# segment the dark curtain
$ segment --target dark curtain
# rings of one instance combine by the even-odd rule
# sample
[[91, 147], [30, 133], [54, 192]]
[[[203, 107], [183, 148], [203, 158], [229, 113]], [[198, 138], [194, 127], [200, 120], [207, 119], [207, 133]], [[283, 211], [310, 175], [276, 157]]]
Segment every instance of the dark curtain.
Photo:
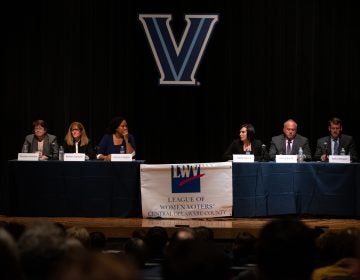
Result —
[[[184, 0], [180, 1], [156, 0], [90, 0], [34, 1], [8, 1], [1, 11], [2, 19], [3, 76], [1, 102], [3, 118], [2, 137], [4, 150], [2, 154], [3, 163], [9, 159], [16, 158], [26, 134], [31, 133], [31, 122], [40, 117], [48, 122], [49, 132], [56, 135], [61, 143], [71, 121], [83, 122], [91, 139], [98, 143], [112, 117], [120, 115], [127, 117], [130, 132], [136, 136], [138, 159], [144, 159], [149, 163], [197, 162], [220, 161], [225, 148], [238, 136], [239, 126], [248, 121], [255, 125], [257, 138], [269, 145], [271, 137], [281, 133], [284, 120], [294, 118], [298, 123], [298, 133], [308, 137], [314, 153], [316, 139], [327, 134], [327, 120], [336, 115], [344, 121], [344, 132], [359, 138], [357, 134], [358, 125], [360, 57], [359, 23], [360, 1], [311, 0], [205, 1]], [[167, 13], [173, 15], [172, 27], [178, 41], [185, 27], [184, 14], [215, 14], [220, 15], [196, 74], [199, 86], [159, 86], [159, 73], [142, 25], [137, 17], [141, 13]]]

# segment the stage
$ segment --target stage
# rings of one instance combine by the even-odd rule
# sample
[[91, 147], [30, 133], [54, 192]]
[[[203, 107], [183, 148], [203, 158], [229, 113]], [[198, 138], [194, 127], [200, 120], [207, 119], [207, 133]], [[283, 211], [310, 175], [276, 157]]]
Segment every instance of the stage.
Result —
[[[154, 226], [160, 226], [165, 228], [169, 235], [179, 227], [192, 227], [205, 226], [213, 229], [215, 239], [220, 240], [227, 240], [235, 238], [238, 233], [242, 231], [247, 231], [257, 236], [262, 226], [273, 219], [268, 217], [264, 218], [224, 218], [202, 219], [189, 219], [185, 220], [173, 219], [152, 219], [130, 218], [84, 218], [78, 217], [74, 218], [66, 217], [16, 217], [0, 216], [0, 221], [11, 222], [15, 222], [27, 225], [39, 220], [43, 220], [62, 223], [66, 228], [74, 226], [81, 226], [87, 228], [89, 232], [100, 231], [104, 233], [109, 238], [126, 238], [131, 237], [132, 232], [138, 229], [142, 229], [146, 230]], [[311, 228], [319, 227], [332, 230], [338, 230], [350, 227], [360, 227], [360, 220], [356, 219], [325, 219], [304, 217], [300, 219], [305, 222]]]

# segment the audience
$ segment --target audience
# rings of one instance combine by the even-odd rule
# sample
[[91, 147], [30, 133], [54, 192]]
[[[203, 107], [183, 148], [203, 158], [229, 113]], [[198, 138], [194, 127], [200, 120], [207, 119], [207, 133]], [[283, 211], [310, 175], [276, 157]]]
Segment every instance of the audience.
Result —
[[123, 244], [124, 254], [105, 254], [106, 236], [101, 232], [93, 232], [89, 234], [86, 228], [74, 226], [66, 229], [58, 224], [41, 221], [35, 223], [24, 230], [17, 242], [6, 229], [22, 228], [20, 224], [15, 227], [9, 227], [9, 223], [2, 223], [0, 229], [0, 279], [39, 280], [120, 280], [124, 279], [137, 280], [163, 279], [164, 280], [191, 279], [257, 280], [315, 280], [360, 279], [359, 243], [360, 228], [349, 228], [342, 230], [319, 231], [311, 229], [299, 220], [287, 218], [271, 220], [261, 229], [258, 238], [248, 232], [240, 232], [233, 241], [231, 256], [226, 254], [226, 249], [214, 241], [214, 231], [206, 226], [175, 228], [169, 240], [167, 232], [164, 227], [154, 227], [135, 231]]
[[38, 222], [27, 228], [20, 238], [18, 243], [21, 263], [24, 275], [27, 280], [48, 280], [57, 268], [58, 264], [62, 261], [66, 254], [67, 249], [66, 246], [66, 239], [59, 228], [53, 224], [45, 222]]
[[360, 272], [359, 261], [357, 249], [360, 235], [359, 229], [351, 228], [341, 230], [339, 231], [333, 231], [331, 230], [318, 237], [317, 242], [317, 246], [319, 254], [319, 261], [320, 267], [314, 270], [312, 277], [313, 280], [334, 279], [360, 279]]

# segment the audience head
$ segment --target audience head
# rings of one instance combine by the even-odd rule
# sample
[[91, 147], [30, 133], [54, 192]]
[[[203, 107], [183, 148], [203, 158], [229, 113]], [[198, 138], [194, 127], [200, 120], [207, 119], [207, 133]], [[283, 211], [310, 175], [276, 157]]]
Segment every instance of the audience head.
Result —
[[169, 239], [170, 244], [176, 243], [176, 242], [189, 239], [194, 239], [195, 237], [195, 235], [194, 230], [188, 227], [184, 227], [182, 228], [177, 228], [173, 234], [171, 236], [170, 241]]
[[232, 250], [234, 262], [234, 264], [239, 265], [250, 263], [254, 263], [255, 261], [255, 251], [257, 239], [255, 236], [248, 232], [240, 232], [236, 237], [234, 241], [232, 246]]
[[179, 243], [183, 242], [185, 240], [191, 240], [195, 239], [195, 234], [193, 230], [191, 228], [187, 227], [183, 227], [181, 228], [177, 228], [172, 234], [166, 247], [165, 254], [168, 255], [172, 254], [172, 251], [177, 247]]
[[344, 258], [357, 258], [357, 253], [356, 248], [358, 244], [360, 235], [358, 234], [360, 233], [359, 229], [353, 228], [346, 228], [348, 229], [338, 230], [340, 231], [330, 230], [324, 233], [317, 238], [316, 243], [318, 250], [319, 254], [320, 264], [324, 266], [333, 264], [340, 260]]
[[66, 239], [61, 230], [53, 224], [45, 222], [38, 222], [27, 228], [19, 240], [18, 244], [23, 271], [27, 280], [47, 280], [65, 256], [67, 251], [66, 244]]
[[167, 232], [164, 227], [154, 226], [156, 227], [151, 227], [147, 232], [145, 241], [147, 245], [149, 252], [149, 257], [163, 257], [165, 247], [168, 241], [168, 236]]
[[24, 224], [22, 224], [15, 222], [8, 222], [4, 227], [11, 235], [14, 239], [17, 242], [25, 230], [26, 228]]
[[21, 279], [21, 273], [19, 257], [18, 249], [16, 243], [10, 234], [4, 229], [0, 227], [0, 279], [19, 280]]
[[138, 267], [140, 268], [144, 266], [147, 259], [147, 248], [145, 243], [143, 239], [137, 238], [130, 238], [125, 242], [124, 247], [125, 255], [131, 258], [137, 266]]
[[104, 233], [99, 231], [95, 231], [97, 232], [91, 232], [90, 235], [90, 245], [91, 249], [98, 251], [101, 251], [105, 249], [107, 240], [106, 241], [106, 237]]
[[291, 140], [295, 138], [297, 133], [297, 124], [293, 119], [289, 119], [284, 123], [283, 130], [284, 135], [287, 139]]
[[139, 238], [145, 240], [146, 238], [146, 236], [147, 232], [143, 229], [135, 229], [132, 233], [131, 237], [135, 238]]
[[211, 228], [203, 226], [201, 226], [193, 228], [194, 235], [196, 240], [201, 241], [208, 242], [212, 242], [214, 239], [214, 232]]
[[90, 235], [86, 228], [82, 227], [72, 226], [74, 227], [71, 227], [66, 230], [68, 239], [69, 238], [73, 238], [78, 239], [85, 248], [90, 248]]
[[196, 280], [200, 279], [215, 280], [229, 279], [229, 269], [230, 265], [229, 260], [224, 254], [223, 250], [218, 250], [213, 243], [203, 242], [193, 239], [185, 239], [178, 242], [172, 247], [172, 249], [166, 257], [163, 266], [163, 279], [166, 280], [184, 280], [182, 279]]
[[258, 240], [257, 257], [260, 275], [261, 274], [265, 280], [295, 279], [310, 279], [313, 270], [315, 265], [315, 242], [313, 232], [304, 223], [299, 220], [291, 219], [278, 219], [270, 222], [261, 229]]
[[63, 236], [66, 237], [67, 234], [65, 225], [59, 222], [55, 222], [54, 224], [57, 228], [58, 226], [58, 228]]

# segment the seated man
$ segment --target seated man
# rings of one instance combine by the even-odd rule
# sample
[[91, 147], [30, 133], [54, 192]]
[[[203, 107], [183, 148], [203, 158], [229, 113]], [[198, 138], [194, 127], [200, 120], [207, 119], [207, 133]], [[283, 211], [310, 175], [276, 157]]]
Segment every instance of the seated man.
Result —
[[316, 153], [315, 151], [314, 158], [315, 160], [326, 161], [328, 160], [328, 155], [338, 155], [345, 152], [345, 155], [350, 155], [351, 161], [358, 161], [358, 157], [356, 145], [354, 140], [352, 136], [344, 134], [342, 134], [342, 122], [339, 118], [333, 117], [335, 118], [330, 119], [328, 123], [328, 128], [330, 135], [318, 139], [317, 142]]
[[283, 134], [276, 136], [272, 137], [269, 154], [271, 160], [275, 160], [276, 155], [281, 155], [279, 154], [288, 155], [294, 155], [298, 154], [300, 146], [302, 148], [305, 160], [311, 160], [311, 152], [308, 139], [298, 134], [297, 133], [297, 124], [294, 120], [290, 119], [284, 123], [283, 130]]

